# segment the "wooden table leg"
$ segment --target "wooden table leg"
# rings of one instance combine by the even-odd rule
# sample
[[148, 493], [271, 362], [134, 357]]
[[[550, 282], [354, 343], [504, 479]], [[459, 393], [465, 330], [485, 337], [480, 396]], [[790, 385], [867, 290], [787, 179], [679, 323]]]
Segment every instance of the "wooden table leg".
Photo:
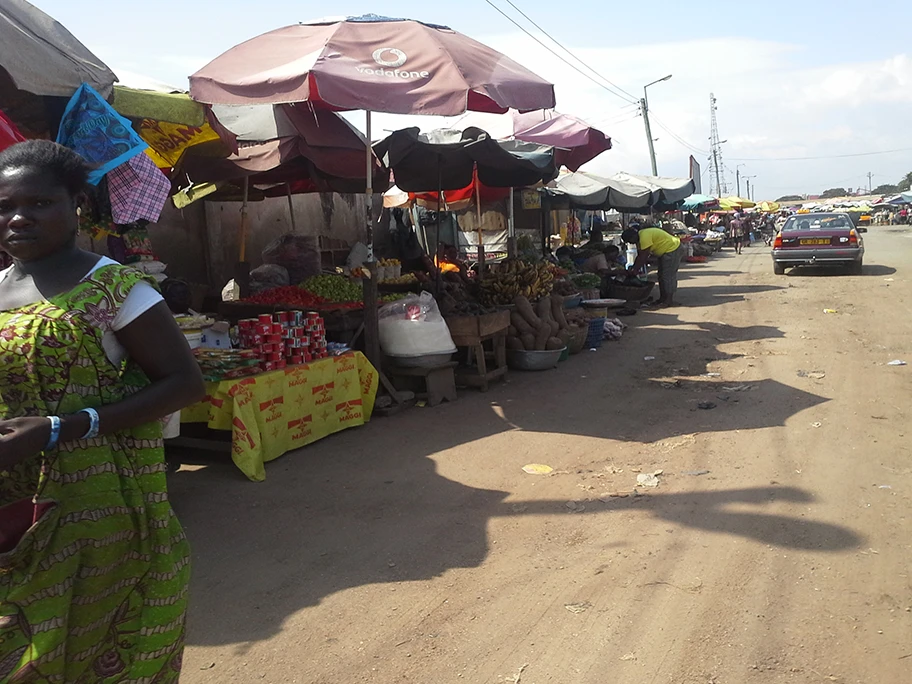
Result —
[[498, 335], [494, 340], [494, 348], [496, 367], [498, 368], [502, 368], [506, 366], [506, 335]]
[[481, 390], [485, 393], [488, 389], [487, 366], [486, 356], [483, 342], [479, 342], [474, 348], [476, 359], [477, 368], [482, 381]]

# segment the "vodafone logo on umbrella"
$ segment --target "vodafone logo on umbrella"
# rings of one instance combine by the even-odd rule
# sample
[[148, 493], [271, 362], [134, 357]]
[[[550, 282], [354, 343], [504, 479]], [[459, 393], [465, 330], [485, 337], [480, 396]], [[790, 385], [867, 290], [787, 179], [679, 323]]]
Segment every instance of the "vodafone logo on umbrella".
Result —
[[393, 68], [403, 66], [407, 61], [407, 55], [402, 51], [396, 48], [384, 47], [376, 50], [372, 53], [372, 57], [375, 62], [381, 66]]
[[430, 71], [409, 71], [400, 69], [408, 60], [408, 55], [400, 49], [393, 47], [382, 47], [373, 51], [372, 58], [378, 67], [370, 66], [357, 66], [356, 70], [362, 74], [402, 80], [418, 80], [430, 78]]

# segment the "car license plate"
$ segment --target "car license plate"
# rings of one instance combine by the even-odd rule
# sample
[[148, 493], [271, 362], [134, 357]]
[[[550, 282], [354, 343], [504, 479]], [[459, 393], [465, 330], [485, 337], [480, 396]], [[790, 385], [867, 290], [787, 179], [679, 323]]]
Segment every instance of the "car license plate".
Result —
[[813, 238], [811, 239], [800, 239], [800, 245], [830, 245], [830, 238]]

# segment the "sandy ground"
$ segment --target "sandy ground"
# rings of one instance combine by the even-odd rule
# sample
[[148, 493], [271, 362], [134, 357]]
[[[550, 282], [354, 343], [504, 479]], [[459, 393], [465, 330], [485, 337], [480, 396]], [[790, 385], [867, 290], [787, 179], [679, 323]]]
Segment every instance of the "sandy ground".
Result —
[[[607, 682], [725, 684], [820, 682], [896, 684], [912, 682], [912, 468], [908, 432], [912, 372], [912, 231], [878, 226], [868, 233], [865, 276], [801, 271], [774, 277], [767, 248], [760, 246], [683, 268], [679, 310], [635, 315], [623, 340], [572, 358], [554, 372], [512, 375], [487, 394], [464, 392], [454, 405], [420, 409], [335, 436], [268, 465], [266, 483], [249, 483], [229, 464], [186, 466], [172, 478], [172, 498], [193, 543], [195, 565], [184, 682], [191, 684], [258, 682], [332, 684], [452, 683], [603, 684]], [[636, 497], [608, 496], [633, 489], [638, 474], [658, 471], [660, 484]], [[527, 475], [521, 468], [530, 462], [551, 465], [549, 476]], [[906, 368], [885, 365], [892, 358], [910, 361]]]

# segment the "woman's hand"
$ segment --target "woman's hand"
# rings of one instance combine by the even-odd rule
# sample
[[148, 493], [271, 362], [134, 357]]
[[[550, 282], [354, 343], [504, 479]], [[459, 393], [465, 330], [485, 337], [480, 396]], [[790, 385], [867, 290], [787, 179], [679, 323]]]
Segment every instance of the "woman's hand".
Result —
[[0, 421], [0, 469], [5, 469], [40, 453], [48, 443], [51, 431], [51, 425], [49, 419], [45, 417], [23, 417]]

